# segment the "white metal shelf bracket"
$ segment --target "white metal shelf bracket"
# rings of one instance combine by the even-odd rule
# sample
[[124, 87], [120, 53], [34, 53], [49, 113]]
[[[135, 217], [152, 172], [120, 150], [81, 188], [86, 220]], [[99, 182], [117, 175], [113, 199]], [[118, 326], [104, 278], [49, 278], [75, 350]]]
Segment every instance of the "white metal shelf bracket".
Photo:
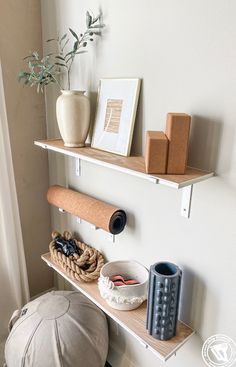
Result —
[[[111, 234], [113, 233], [108, 233], [108, 237], [111, 242], [114, 243], [115, 243], [115, 235]], [[95, 231], [100, 229], [100, 228], [93, 224], [90, 224], [90, 228], [93, 230], [95, 230]], [[83, 223], [82, 222], [81, 218], [77, 216], [76, 218], [76, 222], [79, 224]]]
[[115, 243], [115, 235], [111, 233], [109, 233], [109, 240], [113, 243]]
[[[108, 237], [111, 242], [114, 243], [115, 243], [115, 235], [111, 234], [113, 233], [108, 233]], [[99, 230], [100, 228], [95, 225], [91, 224], [91, 229], [95, 230]]]
[[82, 222], [81, 218], [77, 216], [76, 218], [76, 222], [79, 224], [83, 223]]
[[91, 229], [96, 230], [100, 229], [98, 228], [100, 227], [95, 226], [97, 225], [91, 224]]
[[191, 205], [193, 189], [193, 185], [191, 185], [184, 187], [182, 190], [182, 196], [181, 211], [181, 215], [186, 218], [188, 218], [190, 217]]
[[80, 158], [76, 158], [76, 171], [75, 169], [76, 176], [81, 176], [81, 159]]

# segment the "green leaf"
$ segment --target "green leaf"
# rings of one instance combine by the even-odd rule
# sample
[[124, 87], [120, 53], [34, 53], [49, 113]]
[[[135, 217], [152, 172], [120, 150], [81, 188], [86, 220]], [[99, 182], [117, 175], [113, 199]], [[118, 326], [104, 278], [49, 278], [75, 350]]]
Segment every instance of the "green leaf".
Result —
[[98, 29], [106, 27], [105, 26], [105, 24], [99, 24], [97, 25], [92, 25], [89, 27], [89, 31], [91, 29]]
[[72, 53], [75, 55], [71, 57], [67, 59], [66, 63], [67, 61], [67, 63], [74, 58], [74, 56], [80, 54], [86, 53], [89, 51], [79, 51], [75, 53]]
[[89, 51], [80, 51], [75, 53], [77, 54], [75, 55], [87, 53]]
[[73, 48], [73, 52], [76, 52], [78, 49], [79, 40], [78, 42], [77, 40], [74, 44]]
[[27, 81], [28, 77], [29, 79], [30, 73], [23, 71], [21, 71], [20, 73], [19, 71], [18, 78], [19, 83], [22, 79], [26, 79]]
[[79, 39], [76, 33], [70, 28], [69, 29], [69, 30], [71, 33], [76, 39], [78, 42]]
[[18, 75], [18, 77], [24, 77], [29, 74], [30, 73], [28, 73], [24, 71], [20, 71]]
[[66, 33], [61, 37], [60, 41], [60, 45], [62, 41], [67, 37], [67, 33]]
[[101, 18], [101, 14], [98, 15], [98, 16], [94, 18], [92, 24], [93, 24], [100, 20]]
[[49, 62], [48, 61], [50, 57], [51, 56], [47, 55], [41, 59], [41, 63], [45, 64]]
[[94, 31], [93, 33], [94, 35], [101, 36], [102, 32], [101, 34], [101, 31]]
[[63, 52], [66, 45], [68, 44], [69, 40], [68, 38], [62, 47], [62, 52]]
[[92, 17], [89, 12], [88, 10], [86, 13], [86, 25], [88, 29], [92, 23]]
[[37, 60], [39, 60], [39, 55], [37, 51], [34, 51], [32, 54], [33, 57]]
[[65, 58], [70, 55], [74, 54], [74, 51], [72, 51], [68, 52], [65, 56]]
[[61, 56], [55, 56], [56, 59], [59, 59], [65, 61], [65, 58]]
[[28, 65], [31, 71], [33, 71], [34, 66], [30, 60], [28, 63]]
[[29, 55], [23, 58], [23, 60], [25, 60], [29, 58], [32, 58], [32, 55]]
[[67, 68], [67, 65], [66, 65], [59, 63], [55, 63], [55, 65], [61, 66]]

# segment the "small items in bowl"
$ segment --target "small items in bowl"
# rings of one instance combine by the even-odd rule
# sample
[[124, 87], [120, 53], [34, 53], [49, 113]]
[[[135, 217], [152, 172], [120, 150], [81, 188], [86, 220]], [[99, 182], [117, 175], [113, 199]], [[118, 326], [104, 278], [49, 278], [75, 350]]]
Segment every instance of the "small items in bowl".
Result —
[[[149, 273], [147, 269], [142, 265], [134, 261], [113, 261], [105, 264], [102, 268], [100, 273], [100, 277], [98, 281], [98, 285], [101, 296], [105, 299], [109, 306], [115, 309], [127, 311], [137, 308], [147, 299], [147, 295], [148, 279]], [[125, 282], [132, 283], [136, 284], [125, 284]]]
[[133, 279], [124, 279], [124, 277], [120, 275], [116, 275], [111, 277], [110, 276], [110, 280], [113, 282], [115, 286], [119, 286], [130, 285], [140, 284], [137, 280]]

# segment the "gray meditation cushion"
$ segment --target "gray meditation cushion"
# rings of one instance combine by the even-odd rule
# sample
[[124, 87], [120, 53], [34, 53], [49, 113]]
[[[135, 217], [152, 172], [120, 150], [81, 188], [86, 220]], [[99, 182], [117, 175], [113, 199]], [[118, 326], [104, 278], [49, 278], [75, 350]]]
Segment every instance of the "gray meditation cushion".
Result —
[[21, 311], [20, 316], [14, 324], [7, 340], [5, 348], [5, 359], [8, 367], [104, 367], [106, 360], [108, 348], [108, 330], [106, 317], [102, 311], [82, 294], [78, 292], [68, 291], [54, 291], [44, 295], [25, 305]]

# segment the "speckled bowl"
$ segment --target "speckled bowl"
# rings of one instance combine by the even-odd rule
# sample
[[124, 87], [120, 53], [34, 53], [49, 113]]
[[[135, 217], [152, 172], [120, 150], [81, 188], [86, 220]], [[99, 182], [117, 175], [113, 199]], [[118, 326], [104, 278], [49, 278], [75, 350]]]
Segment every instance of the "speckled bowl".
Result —
[[[109, 306], [115, 309], [127, 311], [137, 308], [147, 299], [148, 280], [149, 274], [148, 270], [142, 265], [134, 261], [112, 261], [105, 264], [102, 268], [100, 273], [100, 277], [98, 281], [98, 285], [101, 296], [105, 299]], [[109, 278], [115, 275], [121, 275], [125, 278], [133, 279], [137, 280], [140, 284], [132, 285], [115, 286], [113, 282]]]

